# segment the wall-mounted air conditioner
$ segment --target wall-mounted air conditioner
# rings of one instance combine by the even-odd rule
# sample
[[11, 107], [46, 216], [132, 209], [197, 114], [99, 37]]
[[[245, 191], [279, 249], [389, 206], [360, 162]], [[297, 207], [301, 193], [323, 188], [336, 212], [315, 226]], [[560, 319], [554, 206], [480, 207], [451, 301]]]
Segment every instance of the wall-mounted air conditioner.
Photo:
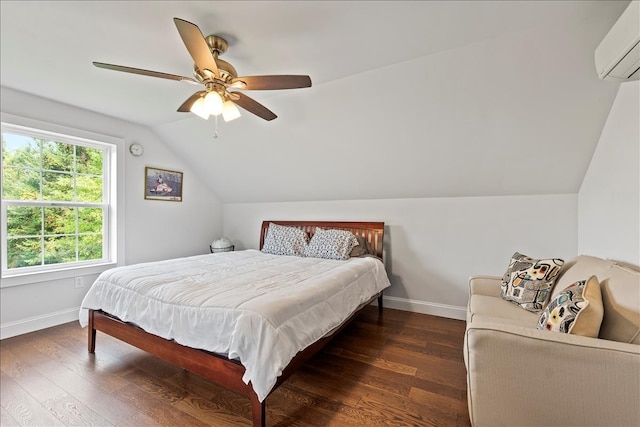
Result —
[[640, 79], [640, 1], [634, 0], [628, 6], [602, 41], [595, 51], [595, 62], [599, 78], [621, 82]]

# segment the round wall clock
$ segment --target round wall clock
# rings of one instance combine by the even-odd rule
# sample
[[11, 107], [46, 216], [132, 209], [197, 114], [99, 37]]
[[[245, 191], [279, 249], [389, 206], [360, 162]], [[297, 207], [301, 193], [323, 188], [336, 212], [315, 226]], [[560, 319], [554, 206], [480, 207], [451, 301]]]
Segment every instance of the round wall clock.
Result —
[[142, 155], [144, 150], [142, 146], [140, 144], [134, 143], [130, 145], [129, 150], [132, 155], [136, 156], [140, 156]]

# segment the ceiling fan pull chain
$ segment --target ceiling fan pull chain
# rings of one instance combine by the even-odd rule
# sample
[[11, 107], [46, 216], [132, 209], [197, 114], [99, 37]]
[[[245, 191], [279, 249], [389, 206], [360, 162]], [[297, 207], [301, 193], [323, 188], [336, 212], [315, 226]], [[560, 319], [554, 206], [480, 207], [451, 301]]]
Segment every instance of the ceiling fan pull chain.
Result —
[[215, 128], [213, 138], [216, 139], [218, 138], [218, 116], [216, 115], [214, 116], [215, 122]]

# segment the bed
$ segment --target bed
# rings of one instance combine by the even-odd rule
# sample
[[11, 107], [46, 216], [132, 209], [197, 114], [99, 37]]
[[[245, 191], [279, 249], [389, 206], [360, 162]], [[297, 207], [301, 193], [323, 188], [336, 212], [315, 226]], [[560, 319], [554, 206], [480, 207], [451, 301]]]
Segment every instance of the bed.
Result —
[[[382, 291], [390, 285], [382, 262], [384, 226], [381, 222], [275, 221], [263, 221], [260, 232], [260, 249], [211, 254], [115, 268], [101, 274], [85, 296], [80, 311], [80, 323], [88, 326], [88, 351], [95, 353], [97, 330], [110, 335], [227, 388], [247, 396], [251, 400], [253, 426], [266, 426], [266, 397], [347, 325], [364, 307], [377, 299], [382, 313]], [[270, 227], [302, 230], [310, 240], [319, 229], [316, 238], [328, 230], [345, 230], [358, 237], [361, 246], [367, 245], [367, 254], [342, 261], [312, 256], [303, 257], [262, 252], [272, 247], [273, 239], [269, 232]]]

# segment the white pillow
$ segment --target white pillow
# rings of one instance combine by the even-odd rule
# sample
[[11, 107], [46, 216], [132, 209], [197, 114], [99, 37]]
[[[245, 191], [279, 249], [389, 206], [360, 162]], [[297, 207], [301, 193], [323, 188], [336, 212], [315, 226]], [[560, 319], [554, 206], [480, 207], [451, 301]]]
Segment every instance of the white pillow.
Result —
[[277, 255], [303, 256], [308, 243], [308, 236], [302, 229], [270, 223], [265, 240], [263, 244], [262, 252]]
[[317, 227], [315, 233], [305, 251], [304, 256], [309, 257], [342, 260], [348, 259], [353, 248], [358, 245], [358, 241], [355, 235], [349, 231], [332, 229], [326, 230]]

